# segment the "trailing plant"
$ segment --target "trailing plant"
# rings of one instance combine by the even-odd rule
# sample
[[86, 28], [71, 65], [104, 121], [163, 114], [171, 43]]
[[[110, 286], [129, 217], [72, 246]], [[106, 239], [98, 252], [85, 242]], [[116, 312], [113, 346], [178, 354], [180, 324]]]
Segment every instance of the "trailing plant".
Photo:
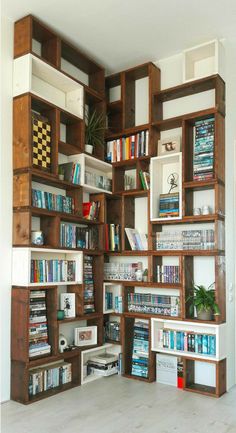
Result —
[[203, 285], [197, 285], [193, 283], [193, 293], [187, 298], [187, 302], [191, 301], [191, 304], [189, 310], [190, 314], [194, 314], [194, 307], [196, 307], [197, 311], [198, 312], [207, 311], [211, 311], [215, 314], [213, 315], [218, 315], [220, 314], [220, 310], [218, 305], [215, 301], [215, 290], [212, 288], [215, 283], [213, 283], [207, 288]]
[[89, 144], [93, 146], [104, 146], [105, 144], [104, 139], [104, 135], [106, 123], [106, 117], [104, 112], [99, 113], [95, 110], [92, 112], [88, 111], [85, 115], [85, 140], [86, 144]]

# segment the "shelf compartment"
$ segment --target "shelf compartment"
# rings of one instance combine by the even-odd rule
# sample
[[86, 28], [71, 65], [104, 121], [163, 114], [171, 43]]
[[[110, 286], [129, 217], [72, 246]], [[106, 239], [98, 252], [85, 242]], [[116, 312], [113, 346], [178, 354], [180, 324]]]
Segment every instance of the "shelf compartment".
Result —
[[[122, 284], [114, 282], [104, 282], [103, 285], [103, 314], [122, 313], [123, 311], [123, 289]], [[112, 297], [109, 303], [108, 296]], [[109, 306], [110, 302], [111, 303], [110, 308]], [[117, 302], [116, 300], [117, 297]]]
[[82, 120], [74, 116], [68, 114], [67, 112], [60, 110], [60, 139], [58, 145], [60, 153], [65, 153], [65, 155], [70, 155], [75, 153], [79, 153], [83, 151], [84, 143], [84, 124]]
[[120, 353], [115, 350], [113, 345], [111, 344], [105, 343], [105, 344], [100, 346], [100, 347], [93, 348], [81, 351], [81, 385], [84, 385], [98, 379], [102, 378], [102, 376], [92, 375], [87, 375], [87, 371], [86, 364], [88, 360], [89, 360], [91, 356], [106, 353], [113, 353], [115, 354]]
[[[201, 394], [208, 396], [216, 397], [220, 397], [222, 395], [226, 392], [226, 358], [218, 362], [211, 362], [210, 364], [214, 368], [215, 372], [214, 377], [215, 375], [214, 382], [216, 383], [211, 385], [199, 383], [197, 377], [196, 364], [200, 361], [195, 359], [184, 358], [184, 390]], [[201, 364], [205, 364], [202, 361]]]
[[17, 96], [29, 92], [35, 95], [43, 98], [70, 113], [83, 119], [83, 87], [79, 84], [40, 59], [30, 54], [27, 54], [14, 60], [13, 87], [13, 96]]

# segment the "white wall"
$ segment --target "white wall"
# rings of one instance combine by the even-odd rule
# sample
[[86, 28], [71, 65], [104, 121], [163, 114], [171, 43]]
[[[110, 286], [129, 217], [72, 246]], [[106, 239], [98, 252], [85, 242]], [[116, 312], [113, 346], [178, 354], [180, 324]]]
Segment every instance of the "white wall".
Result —
[[1, 25], [1, 48], [2, 70], [1, 83], [1, 130], [0, 165], [0, 265], [1, 263], [0, 272], [1, 314], [1, 351], [2, 355], [1, 368], [1, 401], [8, 400], [10, 395], [10, 323], [11, 277], [11, 255], [12, 233], [12, 69], [13, 47], [13, 24], [7, 19], [2, 16]]

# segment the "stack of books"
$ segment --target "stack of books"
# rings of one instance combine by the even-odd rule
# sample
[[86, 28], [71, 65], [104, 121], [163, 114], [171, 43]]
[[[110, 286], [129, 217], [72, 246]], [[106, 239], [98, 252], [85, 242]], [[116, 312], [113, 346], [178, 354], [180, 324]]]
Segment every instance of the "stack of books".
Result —
[[31, 358], [39, 356], [45, 356], [51, 352], [51, 347], [48, 343], [48, 328], [47, 319], [46, 296], [46, 290], [30, 290], [30, 306], [29, 329], [29, 357]]
[[151, 314], [155, 314], [159, 315], [168, 316], [179, 317], [179, 296], [160, 295], [148, 293], [128, 293], [128, 311], [131, 312]]
[[139, 175], [140, 175], [140, 179], [142, 187], [145, 190], [149, 190], [150, 188], [150, 174], [147, 172], [140, 170]]
[[110, 340], [118, 342], [120, 342], [120, 323], [116, 321], [107, 321], [105, 325], [105, 338], [106, 340]]
[[132, 375], [141, 377], [148, 378], [149, 356], [149, 326], [148, 322], [135, 319], [134, 326], [133, 348], [132, 357], [132, 368], [131, 373]]
[[74, 199], [70, 197], [67, 197], [62, 195], [58, 195], [40, 190], [32, 189], [32, 206], [38, 208], [61, 212], [69, 213], [73, 213], [74, 211]]
[[138, 269], [142, 270], [143, 266], [142, 262], [130, 263], [125, 263], [105, 262], [104, 265], [104, 279], [107, 280], [118, 280], [135, 281], [136, 279], [136, 272]]
[[106, 176], [102, 175], [99, 175], [93, 172], [87, 171], [85, 171], [85, 184], [96, 187], [97, 188], [102, 189], [107, 191], [111, 191], [112, 189], [112, 180]]
[[159, 250], [210, 250], [215, 248], [215, 242], [214, 229], [207, 229], [203, 230], [196, 230], [170, 231], [156, 232], [156, 249]]
[[104, 377], [113, 375], [118, 373], [118, 355], [109, 353], [106, 353], [108, 352], [97, 355], [91, 356], [90, 360], [87, 363], [87, 374], [89, 375], [93, 374], [97, 376], [104, 376]]
[[120, 251], [120, 245], [121, 247], [120, 240], [120, 225], [118, 224], [105, 224], [105, 250], [108, 251]]
[[216, 354], [216, 335], [194, 333], [165, 329], [160, 329], [158, 332], [158, 347], [161, 349], [168, 349], [172, 350], [189, 352], [193, 352], [197, 354], [201, 354], [215, 356]]
[[85, 257], [84, 255], [84, 314], [87, 314], [95, 312], [95, 301], [94, 290], [93, 269], [93, 257], [91, 256], [86, 255]]
[[125, 228], [125, 230], [130, 246], [132, 250], [146, 250], [148, 249], [147, 236], [146, 234], [140, 233], [139, 234], [138, 230], [129, 228]]
[[29, 396], [33, 396], [41, 392], [49, 390], [57, 387], [63, 385], [72, 381], [72, 367], [71, 363], [66, 362], [62, 361], [63, 362], [59, 362], [38, 368], [32, 369], [30, 370], [29, 379]]
[[63, 260], [55, 259], [51, 260], [39, 259], [37, 260], [31, 260], [31, 283], [39, 283], [62, 282], [70, 282], [75, 281], [75, 276], [76, 262], [73, 260]]
[[211, 119], [202, 120], [195, 122], [194, 131], [194, 144], [193, 167], [193, 176], [194, 180], [208, 180], [213, 178], [214, 164], [214, 128], [215, 130], [214, 118], [209, 118]]
[[170, 266], [164, 265], [157, 265], [157, 283], [171, 283], [171, 284], [180, 282], [180, 275], [179, 266], [175, 266], [169, 265]]
[[99, 238], [98, 233], [98, 227], [83, 227], [68, 223], [61, 223], [60, 228], [60, 243], [61, 247], [71, 248], [88, 249], [94, 250], [99, 248], [98, 242]]
[[74, 184], [80, 184], [80, 178], [81, 168], [79, 163], [69, 162], [68, 163], [60, 164], [59, 167], [63, 172], [64, 176], [64, 180], [65, 180]]
[[107, 162], [119, 162], [123, 160], [127, 160], [140, 157], [145, 156], [149, 154], [149, 132], [148, 130], [142, 131], [136, 134], [127, 137], [123, 137], [107, 142], [107, 153], [106, 158]]
[[83, 217], [89, 220], [97, 220], [99, 215], [100, 205], [101, 204], [100, 201], [95, 202], [93, 201], [91, 202], [87, 202], [83, 203]]
[[179, 194], [177, 191], [176, 193], [162, 194], [160, 194], [159, 201], [159, 217], [163, 218], [166, 217], [178, 217], [179, 215]]

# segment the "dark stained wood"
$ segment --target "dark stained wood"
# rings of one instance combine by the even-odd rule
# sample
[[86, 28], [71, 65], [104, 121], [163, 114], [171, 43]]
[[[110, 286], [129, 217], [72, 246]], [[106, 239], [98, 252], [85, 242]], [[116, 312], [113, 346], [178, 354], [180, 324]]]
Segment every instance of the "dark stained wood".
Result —
[[196, 112], [190, 113], [162, 120], [156, 121], [152, 123], [152, 126], [156, 128], [160, 131], [163, 131], [178, 128], [182, 126], [182, 122], [185, 120], [192, 120], [192, 121], [209, 118], [210, 117], [211, 117], [218, 112], [216, 108], [211, 108], [203, 110]]

